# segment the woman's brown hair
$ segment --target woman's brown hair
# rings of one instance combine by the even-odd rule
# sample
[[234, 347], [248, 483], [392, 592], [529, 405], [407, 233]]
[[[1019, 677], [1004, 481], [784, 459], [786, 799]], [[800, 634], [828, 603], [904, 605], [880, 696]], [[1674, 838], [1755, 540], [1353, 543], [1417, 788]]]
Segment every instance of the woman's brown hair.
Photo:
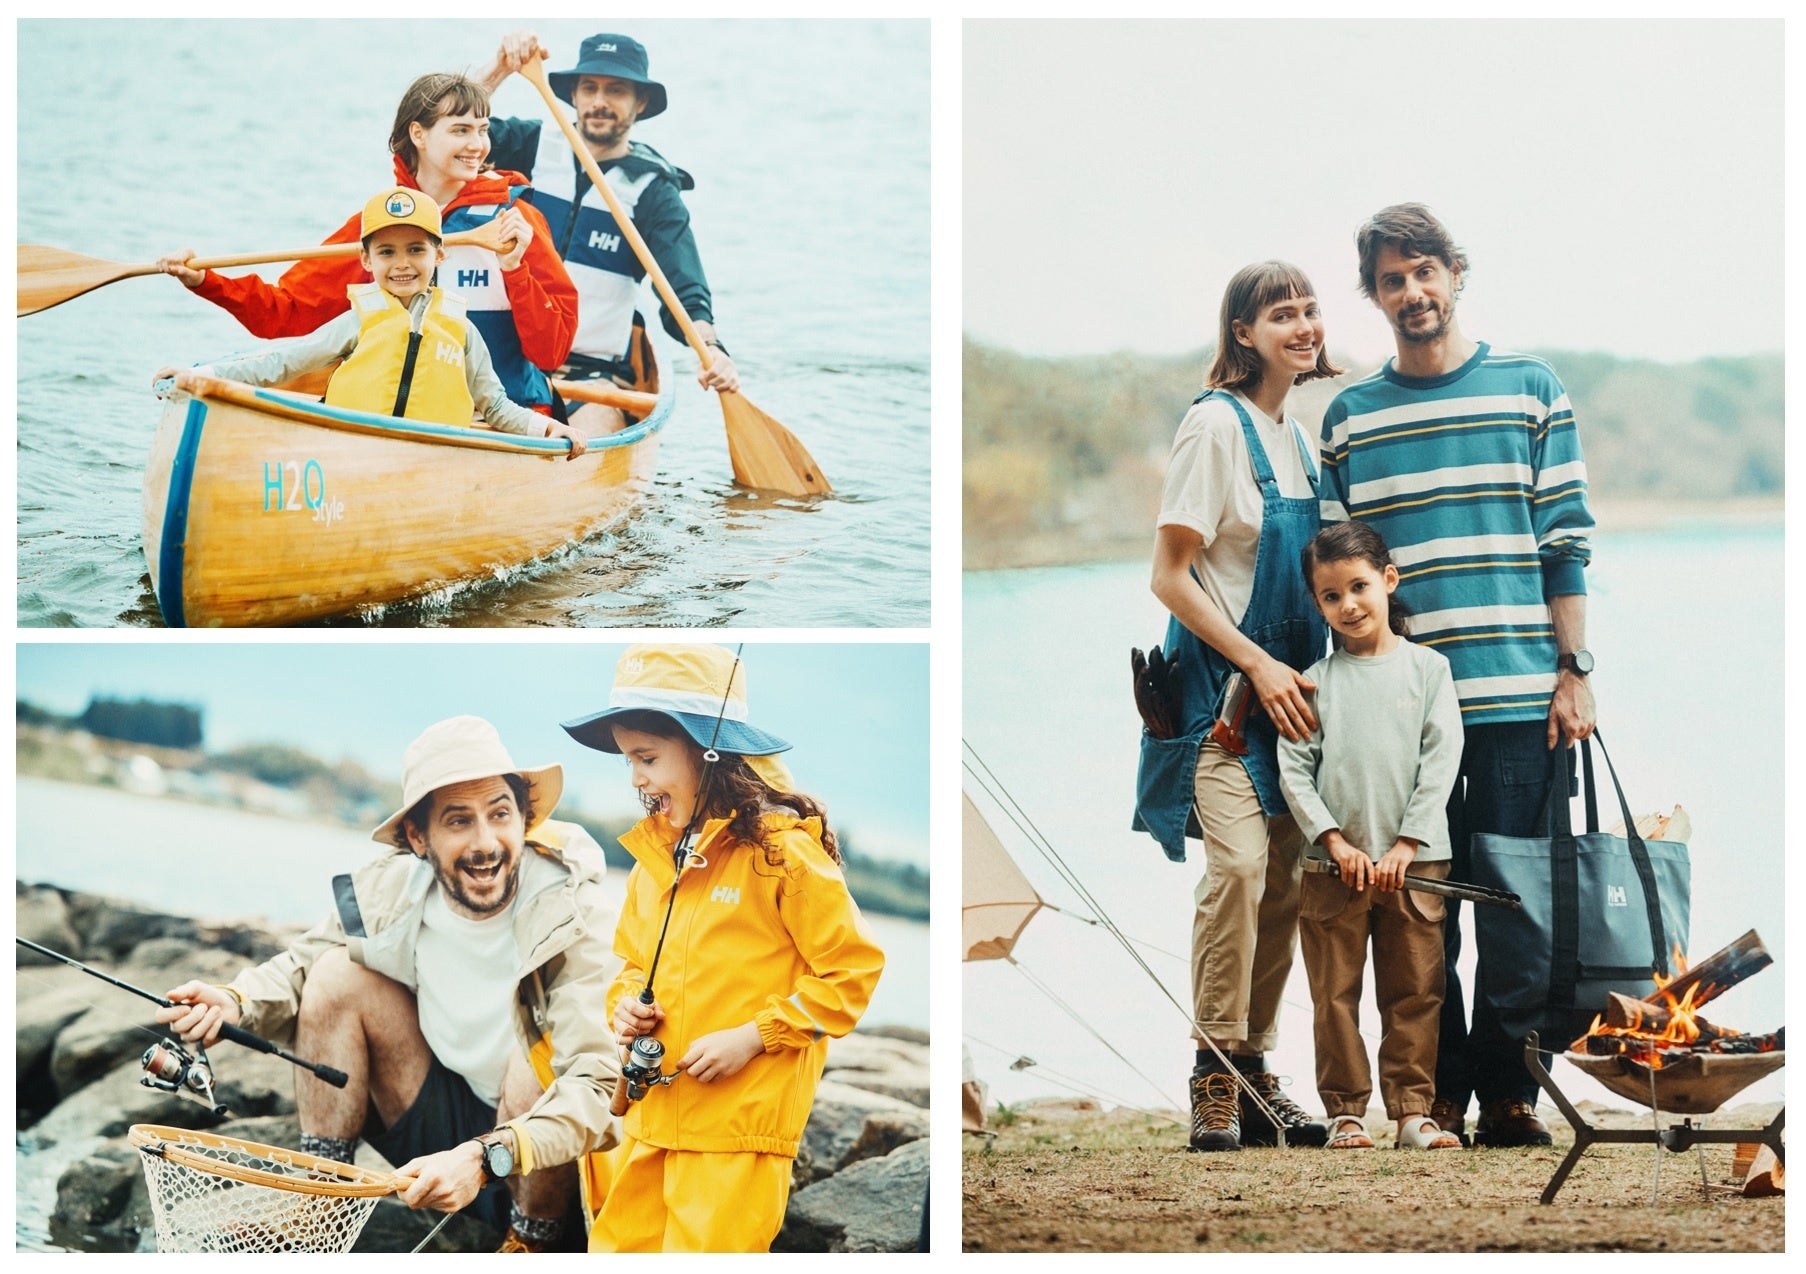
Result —
[[411, 174], [418, 175], [418, 152], [409, 134], [409, 125], [418, 123], [429, 130], [441, 117], [453, 114], [470, 114], [487, 119], [491, 113], [490, 94], [485, 87], [464, 75], [456, 73], [435, 73], [419, 77], [407, 89], [398, 106], [389, 142], [390, 151], [399, 156]]
[[[1224, 294], [1220, 308], [1218, 345], [1204, 383], [1206, 388], [1239, 389], [1257, 385], [1263, 376], [1260, 355], [1236, 339], [1235, 324], [1252, 325], [1266, 306], [1292, 298], [1314, 298], [1316, 294], [1309, 280], [1299, 268], [1283, 261], [1271, 260], [1244, 267], [1233, 276]], [[1294, 378], [1293, 385], [1320, 378], [1332, 378], [1344, 372], [1328, 360], [1326, 347], [1320, 349], [1315, 368]]]

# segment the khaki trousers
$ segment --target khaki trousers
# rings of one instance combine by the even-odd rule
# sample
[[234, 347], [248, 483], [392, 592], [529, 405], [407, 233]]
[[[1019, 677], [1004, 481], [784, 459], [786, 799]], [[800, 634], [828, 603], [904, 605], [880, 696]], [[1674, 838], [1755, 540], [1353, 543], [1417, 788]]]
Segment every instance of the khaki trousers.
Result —
[[1270, 819], [1262, 812], [1252, 781], [1240, 760], [1208, 740], [1201, 749], [1193, 788], [1205, 844], [1206, 872], [1196, 888], [1192, 946], [1195, 1035], [1201, 1042], [1206, 1035], [1227, 1052], [1258, 1053], [1276, 1048], [1279, 1005], [1296, 950], [1302, 836], [1290, 814]]
[[[1383, 893], [1370, 886], [1357, 894], [1336, 876], [1312, 873], [1304, 878], [1300, 907], [1300, 937], [1314, 1008], [1314, 1040], [1318, 1089], [1327, 1114], [1364, 1116], [1373, 1090], [1366, 1045], [1360, 1035], [1358, 1017], [1370, 941], [1383, 1035], [1379, 1052], [1380, 1092], [1389, 1119], [1429, 1114], [1434, 1097], [1440, 1013], [1444, 994], [1443, 929], [1446, 902], [1441, 896], [1405, 890]], [[1411, 873], [1443, 880], [1449, 875], [1449, 862], [1412, 864]]]

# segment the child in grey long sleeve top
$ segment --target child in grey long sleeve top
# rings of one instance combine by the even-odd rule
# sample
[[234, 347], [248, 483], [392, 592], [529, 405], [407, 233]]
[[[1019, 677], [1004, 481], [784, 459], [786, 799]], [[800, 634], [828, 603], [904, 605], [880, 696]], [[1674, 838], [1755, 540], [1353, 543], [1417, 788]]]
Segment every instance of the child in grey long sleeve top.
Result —
[[1331, 1120], [1329, 1149], [1371, 1148], [1362, 1119], [1372, 1092], [1372, 1077], [1357, 1018], [1369, 943], [1382, 1022], [1380, 1089], [1400, 1148], [1459, 1148], [1460, 1142], [1431, 1119], [1440, 1009], [1444, 992], [1441, 898], [1404, 889], [1408, 865], [1425, 877], [1446, 877], [1450, 855], [1445, 809], [1459, 771], [1464, 738], [1460, 710], [1447, 658], [1405, 639], [1406, 625], [1393, 597], [1399, 577], [1379, 534], [1353, 521], [1322, 530], [1304, 551], [1302, 566], [1313, 597], [1341, 647], [1305, 672], [1315, 686], [1316, 729], [1300, 741], [1278, 740], [1280, 788], [1308, 844], [1320, 847], [1339, 869], [1335, 875], [1306, 874], [1300, 893], [1300, 941], [1312, 993], [1319, 1093]]

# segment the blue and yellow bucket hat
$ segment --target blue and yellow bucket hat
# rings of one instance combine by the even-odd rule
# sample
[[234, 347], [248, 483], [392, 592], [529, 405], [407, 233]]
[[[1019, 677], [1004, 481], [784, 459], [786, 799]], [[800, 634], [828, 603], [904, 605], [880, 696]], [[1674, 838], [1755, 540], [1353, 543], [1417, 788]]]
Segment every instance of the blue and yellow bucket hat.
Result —
[[671, 719], [698, 747], [744, 756], [758, 775], [777, 790], [792, 790], [790, 775], [775, 754], [792, 749], [792, 743], [749, 724], [745, 663], [732, 652], [714, 644], [641, 644], [630, 647], [619, 659], [607, 709], [561, 723], [564, 730], [582, 746], [619, 755], [611, 724], [625, 714], [651, 711]]

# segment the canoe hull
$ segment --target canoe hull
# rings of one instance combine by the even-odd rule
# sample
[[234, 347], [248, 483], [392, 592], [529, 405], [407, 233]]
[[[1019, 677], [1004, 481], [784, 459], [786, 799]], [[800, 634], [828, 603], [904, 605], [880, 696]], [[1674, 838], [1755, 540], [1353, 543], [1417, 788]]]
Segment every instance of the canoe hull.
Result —
[[173, 626], [283, 625], [407, 598], [516, 567], [594, 533], [626, 515], [651, 481], [660, 431], [671, 410], [668, 396], [645, 420], [615, 435], [593, 439], [585, 456], [568, 461], [566, 444], [343, 411], [288, 394], [209, 379], [195, 396], [176, 394], [166, 405], [152, 444], [144, 484], [143, 537], [150, 577], [166, 622]]

